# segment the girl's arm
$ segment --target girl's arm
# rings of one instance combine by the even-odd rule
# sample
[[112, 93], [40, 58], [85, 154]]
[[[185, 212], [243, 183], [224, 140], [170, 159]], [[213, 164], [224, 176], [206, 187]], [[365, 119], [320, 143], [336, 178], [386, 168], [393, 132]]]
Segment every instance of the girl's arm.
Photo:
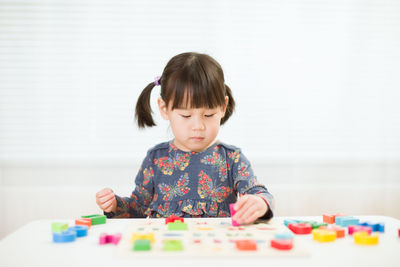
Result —
[[153, 198], [154, 192], [154, 185], [153, 181], [154, 175], [151, 158], [148, 153], [142, 164], [136, 177], [135, 182], [136, 186], [130, 197], [121, 197], [115, 194], [117, 205], [115, 214], [114, 212], [109, 213], [105, 212], [107, 217], [128, 218], [146, 218], [149, 214], [148, 208]]
[[[273, 196], [270, 194], [265, 186], [259, 183], [253, 171], [250, 163], [246, 157], [239, 150], [235, 152], [236, 156], [232, 165], [232, 172], [234, 179], [234, 189], [238, 192], [240, 197], [235, 206], [235, 210], [237, 210], [235, 217], [243, 217], [243, 222], [250, 223], [257, 219], [271, 219], [273, 216]], [[249, 221], [245, 222], [247, 218]], [[252, 217], [250, 216], [256, 214]]]

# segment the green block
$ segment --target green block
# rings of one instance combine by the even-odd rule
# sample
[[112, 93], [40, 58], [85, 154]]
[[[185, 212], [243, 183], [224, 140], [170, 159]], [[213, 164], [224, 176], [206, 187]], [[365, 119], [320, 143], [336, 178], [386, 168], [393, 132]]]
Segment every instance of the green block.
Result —
[[134, 242], [133, 250], [136, 251], [147, 251], [151, 250], [151, 241], [148, 239], [136, 239]]
[[181, 251], [183, 250], [183, 246], [181, 240], [167, 240], [165, 241], [164, 242], [164, 246], [163, 250], [166, 251]]
[[94, 215], [90, 215], [82, 216], [82, 218], [85, 218], [92, 219], [92, 225], [105, 224], [106, 222], [106, 217], [105, 215], [95, 214]]
[[328, 224], [327, 223], [313, 222], [312, 224], [311, 222], [312, 228], [313, 229], [317, 229], [322, 226], [327, 226]]
[[168, 230], [188, 230], [188, 226], [187, 224], [182, 222], [178, 220], [175, 221], [171, 223], [168, 223]]
[[54, 232], [60, 233], [68, 229], [68, 225], [67, 223], [55, 222], [56, 223], [52, 223], [51, 228], [53, 233]]

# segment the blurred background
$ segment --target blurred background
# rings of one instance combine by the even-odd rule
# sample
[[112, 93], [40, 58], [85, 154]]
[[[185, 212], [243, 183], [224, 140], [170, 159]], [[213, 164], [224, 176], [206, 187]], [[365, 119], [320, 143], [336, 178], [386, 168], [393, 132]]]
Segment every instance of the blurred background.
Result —
[[400, 2], [395, 0], [349, 1], [345, 0], [211, 1], [152, 0], [148, 1], [118, 0], [36, 0], [0, 0], [0, 238], [31, 220], [73, 218], [101, 212], [95, 203], [95, 193], [103, 187], [112, 187], [117, 194], [128, 196], [133, 189], [135, 176], [147, 150], [156, 144], [172, 138], [172, 133], [155, 108], [160, 89], [156, 87], [152, 94], [157, 127], [139, 131], [134, 122], [134, 107], [138, 96], [144, 87], [160, 74], [170, 57], [183, 52], [192, 51], [209, 54], [223, 66], [226, 83], [232, 89], [237, 105], [236, 113], [220, 131], [220, 140], [241, 147], [251, 162], [259, 180], [266, 185], [276, 199], [276, 216], [317, 215], [340, 212], [352, 215], [383, 215], [400, 218], [400, 179]]

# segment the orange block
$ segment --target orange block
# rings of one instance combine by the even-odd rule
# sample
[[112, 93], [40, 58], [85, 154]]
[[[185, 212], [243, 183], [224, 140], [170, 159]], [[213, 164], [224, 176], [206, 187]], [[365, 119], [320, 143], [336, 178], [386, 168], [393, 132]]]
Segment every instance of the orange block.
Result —
[[89, 227], [90, 228], [92, 224], [92, 219], [88, 218], [79, 218], [81, 219], [76, 219], [75, 221], [75, 225], [85, 225]]
[[330, 224], [334, 224], [335, 222], [335, 217], [340, 216], [344, 216], [344, 214], [338, 213], [336, 214], [323, 214], [323, 222]]
[[239, 250], [248, 251], [252, 251], [257, 250], [257, 245], [255, 241], [253, 240], [237, 240], [235, 241], [236, 245], [236, 248]]

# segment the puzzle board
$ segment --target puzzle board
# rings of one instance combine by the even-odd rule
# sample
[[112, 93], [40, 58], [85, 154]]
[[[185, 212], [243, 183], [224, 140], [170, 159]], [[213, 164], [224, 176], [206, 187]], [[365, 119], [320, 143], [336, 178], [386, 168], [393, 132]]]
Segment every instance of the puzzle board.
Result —
[[[188, 226], [188, 230], [184, 231], [170, 231], [165, 223], [165, 219], [150, 219], [136, 220], [129, 225], [122, 234], [122, 238], [118, 245], [117, 252], [117, 257], [123, 258], [154, 257], [218, 257], [302, 257], [310, 256], [310, 254], [300, 241], [294, 237], [293, 249], [285, 251], [275, 249], [270, 246], [270, 240], [273, 239], [275, 233], [290, 231], [281, 223], [272, 220], [267, 223], [254, 224], [246, 226], [233, 227], [230, 218], [185, 218], [184, 221]], [[155, 242], [151, 244], [151, 251], [134, 251], [131, 239], [133, 233], [145, 234], [148, 233], [154, 233]], [[257, 251], [243, 251], [236, 248], [235, 240], [244, 240], [256, 240], [257, 246]], [[183, 247], [183, 251], [163, 251], [163, 242], [166, 240], [181, 240]]]

